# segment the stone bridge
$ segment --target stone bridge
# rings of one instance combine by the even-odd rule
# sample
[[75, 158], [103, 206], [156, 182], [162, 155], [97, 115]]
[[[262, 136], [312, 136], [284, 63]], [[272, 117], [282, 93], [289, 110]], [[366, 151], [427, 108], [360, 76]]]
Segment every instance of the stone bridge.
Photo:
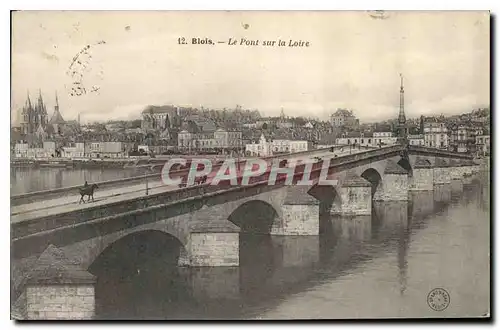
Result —
[[[460, 180], [478, 170], [478, 166], [466, 155], [419, 147], [404, 148], [398, 145], [330, 159], [329, 163], [325, 161], [310, 166], [310, 176], [312, 184], [302, 186], [299, 182], [308, 165], [302, 165], [301, 170], [294, 172], [293, 184], [287, 185], [283, 177], [274, 185], [267, 185], [268, 173], [249, 186], [224, 187], [208, 186], [196, 186], [113, 203], [12, 223], [12, 278], [22, 278], [34, 264], [39, 256], [49, 245], [57, 247], [74, 264], [86, 271], [104, 251], [120, 240], [131, 235], [158, 232], [164, 233], [166, 239], [176, 241], [178, 248], [178, 265], [192, 267], [230, 267], [239, 266], [239, 232], [263, 233], [279, 236], [319, 236], [319, 219], [320, 211], [343, 215], [371, 215], [372, 201], [406, 201], [411, 191], [429, 192], [449, 189], [452, 180]], [[320, 183], [320, 175], [326, 167], [327, 171], [326, 179], [337, 181], [327, 185]], [[14, 288], [23, 286], [20, 279]]]
[[[410, 190], [430, 191], [477, 170], [477, 165], [466, 155], [425, 148], [409, 148], [405, 158], [402, 146], [394, 146], [331, 159], [328, 178], [338, 180], [337, 185], [317, 185], [320, 168], [312, 168], [311, 175], [314, 185], [285, 185], [283, 180], [272, 186], [260, 182], [244, 187], [235, 187], [213, 191], [214, 187], [190, 187], [179, 191], [144, 197], [131, 201], [117, 203], [12, 224], [12, 244], [15, 263], [26, 264], [25, 260], [33, 260], [50, 244], [57, 246], [69, 257], [86, 269], [108, 247], [125, 236], [144, 231], [159, 231], [176, 239], [180, 246], [179, 264], [189, 266], [239, 266], [239, 232], [259, 232], [274, 235], [318, 235], [320, 203], [332, 214], [353, 215], [370, 215], [372, 200], [386, 201], [407, 200]], [[247, 219], [250, 214], [254, 219]]]

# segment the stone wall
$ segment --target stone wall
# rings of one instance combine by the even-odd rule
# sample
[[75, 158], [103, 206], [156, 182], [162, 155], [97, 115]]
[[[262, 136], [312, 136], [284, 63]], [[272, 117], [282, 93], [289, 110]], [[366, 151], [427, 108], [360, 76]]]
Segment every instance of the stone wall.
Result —
[[95, 311], [94, 286], [90, 285], [41, 285], [37, 286], [28, 286], [26, 290], [27, 318], [31, 320], [59, 320], [76, 319], [80, 320], [93, 318]]
[[339, 193], [340, 205], [336, 203], [332, 206], [331, 214], [352, 215], [371, 215], [371, 198], [372, 200], [371, 191], [371, 187], [369, 186], [367, 187], [341, 187], [338, 189]]
[[283, 217], [279, 221], [279, 226], [273, 226], [271, 232], [272, 235], [319, 235], [319, 204], [305, 205], [291, 205], [285, 204], [282, 208]]
[[463, 167], [455, 166], [451, 167], [449, 169], [450, 180], [459, 179], [461, 179], [464, 173], [463, 172]]
[[412, 177], [410, 180], [410, 185], [409, 189], [411, 190], [432, 191], [434, 182], [434, 172], [432, 168], [414, 168]]
[[190, 257], [190, 265], [196, 267], [207, 267], [230, 266], [239, 266], [239, 233], [230, 232], [214, 233], [208, 232], [206, 233], [191, 233], [190, 237], [190, 241], [188, 245], [188, 253]]
[[435, 167], [434, 170], [434, 184], [447, 184], [451, 183], [450, 173], [449, 172], [449, 168], [447, 167]]
[[374, 200], [383, 201], [401, 201], [408, 200], [408, 176], [405, 174], [385, 174], [381, 181], [377, 190], [374, 196]]

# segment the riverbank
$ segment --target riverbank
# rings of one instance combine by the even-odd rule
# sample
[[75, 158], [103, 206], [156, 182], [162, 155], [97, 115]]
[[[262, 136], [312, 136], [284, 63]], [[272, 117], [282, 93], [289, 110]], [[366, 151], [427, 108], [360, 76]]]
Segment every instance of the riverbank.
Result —
[[169, 159], [182, 157], [205, 158], [217, 160], [226, 158], [225, 156], [203, 155], [164, 155], [153, 158], [147, 156], [143, 157], [115, 158], [93, 159], [86, 158], [76, 159], [61, 158], [39, 159], [11, 159], [11, 168], [51, 168], [74, 169], [89, 169], [112, 168], [122, 168], [149, 165], [156, 165], [165, 163]]

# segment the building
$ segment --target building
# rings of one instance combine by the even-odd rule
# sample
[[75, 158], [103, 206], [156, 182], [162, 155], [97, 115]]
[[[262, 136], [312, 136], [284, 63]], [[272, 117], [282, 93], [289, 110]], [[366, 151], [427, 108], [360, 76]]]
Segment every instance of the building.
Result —
[[424, 135], [422, 134], [417, 134], [415, 135], [408, 135], [408, 141], [409, 145], [418, 146], [425, 146], [425, 142]]
[[162, 131], [166, 128], [171, 128], [174, 126], [179, 126], [180, 124], [179, 108], [170, 105], [158, 106], [154, 106], [150, 105], [143, 110], [141, 114], [141, 128], [144, 132], [152, 130], [158, 131]]
[[253, 140], [251, 144], [246, 144], [245, 149], [245, 154], [248, 156], [257, 156], [264, 157], [271, 156], [272, 154], [272, 150], [270, 141], [270, 138], [266, 138], [264, 134], [262, 134], [257, 142], [254, 141]]
[[243, 147], [242, 142], [242, 132], [240, 131], [233, 130], [217, 129], [214, 133], [214, 139], [218, 148], [229, 149], [240, 149]]
[[449, 145], [448, 134], [448, 130], [446, 126], [445, 122], [440, 119], [434, 118], [425, 118], [423, 125], [424, 129], [423, 130], [425, 146], [431, 148], [448, 149]]
[[374, 146], [385, 145], [392, 145], [397, 143], [397, 137], [395, 137], [393, 133], [389, 131], [376, 131], [374, 132], [373, 133], [373, 142]]
[[93, 141], [91, 142], [87, 142], [84, 148], [84, 153], [85, 151], [84, 157], [93, 158], [117, 158], [124, 157], [126, 154], [125, 146], [122, 142], [116, 141], [101, 141], [97, 142]]
[[285, 153], [293, 153], [307, 151], [313, 149], [313, 143], [310, 141], [304, 140], [272, 139], [262, 134], [261, 135], [258, 141], [253, 141], [245, 146], [245, 154], [249, 156], [254, 156], [265, 157], [270, 156], [274, 154]]
[[49, 158], [59, 156], [56, 152], [56, 146], [55, 142], [51, 141], [45, 141], [42, 146], [32, 147], [26, 142], [16, 143], [14, 147], [14, 156], [17, 158]]
[[478, 135], [475, 137], [476, 141], [476, 152], [477, 156], [481, 157], [482, 156], [489, 156], [490, 154], [490, 135], [488, 134], [484, 134], [482, 135]]
[[335, 113], [330, 116], [330, 122], [333, 127], [344, 127], [355, 128], [359, 126], [359, 119], [356, 119], [352, 111], [353, 110], [342, 109], [338, 109]]
[[84, 158], [85, 156], [85, 143], [81, 142], [76, 142], [78, 143], [73, 143], [68, 146], [64, 147], [62, 147], [61, 157], [66, 158]]
[[[215, 151], [219, 152], [234, 151], [239, 151], [243, 148], [242, 137], [242, 131], [224, 129], [220, 128], [213, 131], [203, 131], [208, 127], [201, 125], [201, 130], [197, 124], [197, 127], [190, 127], [179, 132], [178, 137], [178, 147], [181, 149], [187, 149], [193, 151]], [[211, 125], [207, 128], [212, 129]]]
[[335, 140], [336, 145], [353, 145], [369, 147], [378, 147], [384, 145], [392, 145], [397, 143], [397, 137], [393, 136], [392, 132], [345, 132]]
[[22, 143], [16, 143], [14, 146], [14, 154], [16, 158], [27, 158], [29, 146], [28, 143], [20, 142]]
[[66, 123], [61, 114], [59, 110], [58, 98], [56, 92], [56, 104], [54, 108], [54, 112], [48, 124], [50, 125], [55, 135], [63, 135], [63, 131], [65, 127], [64, 127]]
[[48, 114], [42, 96], [40, 89], [38, 99], [34, 106], [31, 102], [31, 100], [28, 92], [26, 101], [21, 113], [21, 118], [20, 122], [21, 134], [27, 135], [34, 134], [38, 130], [41, 125], [43, 130], [47, 126], [48, 120]]
[[450, 149], [454, 151], [464, 153], [471, 152], [475, 147], [476, 141], [475, 136], [481, 133], [481, 131], [477, 132], [472, 126], [470, 122], [461, 121], [456, 123], [449, 125], [448, 129], [449, 135], [449, 141]]

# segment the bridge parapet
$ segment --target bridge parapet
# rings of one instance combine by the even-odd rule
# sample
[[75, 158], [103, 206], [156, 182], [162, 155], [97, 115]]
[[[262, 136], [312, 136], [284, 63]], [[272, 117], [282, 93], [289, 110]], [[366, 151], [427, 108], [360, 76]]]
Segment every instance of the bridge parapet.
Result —
[[416, 154], [424, 156], [446, 157], [450, 158], [465, 159], [473, 159], [473, 156], [471, 155], [439, 149], [419, 146], [410, 145], [409, 147], [408, 145], [408, 151], [412, 154]]
[[[269, 172], [255, 179], [253, 184], [246, 186], [213, 186], [208, 184], [188, 187], [171, 191], [158, 193], [128, 200], [124, 200], [102, 205], [89, 205], [85, 208], [62, 213], [49, 215], [39, 218], [24, 219], [11, 223], [11, 233], [13, 240], [42, 232], [79, 225], [90, 221], [127, 214], [127, 217], [136, 214], [141, 214], [157, 208], [165, 209], [169, 215], [163, 214], [163, 218], [188, 213], [195, 209], [199, 209], [202, 205], [216, 201], [223, 204], [229, 195], [232, 199], [257, 195], [265, 191], [282, 188], [285, 184], [285, 177], [278, 178], [275, 185], [268, 185]], [[361, 153], [334, 158], [330, 161], [330, 166], [335, 171], [339, 171], [357, 166], [359, 162], [369, 162], [390, 156], [397, 155], [402, 148], [401, 146], [391, 146], [391, 147], [376, 149]], [[311, 173], [311, 179], [317, 182], [321, 170], [322, 164], [318, 162]], [[302, 178], [305, 168], [305, 164], [297, 167], [294, 181], [296, 182]]]

